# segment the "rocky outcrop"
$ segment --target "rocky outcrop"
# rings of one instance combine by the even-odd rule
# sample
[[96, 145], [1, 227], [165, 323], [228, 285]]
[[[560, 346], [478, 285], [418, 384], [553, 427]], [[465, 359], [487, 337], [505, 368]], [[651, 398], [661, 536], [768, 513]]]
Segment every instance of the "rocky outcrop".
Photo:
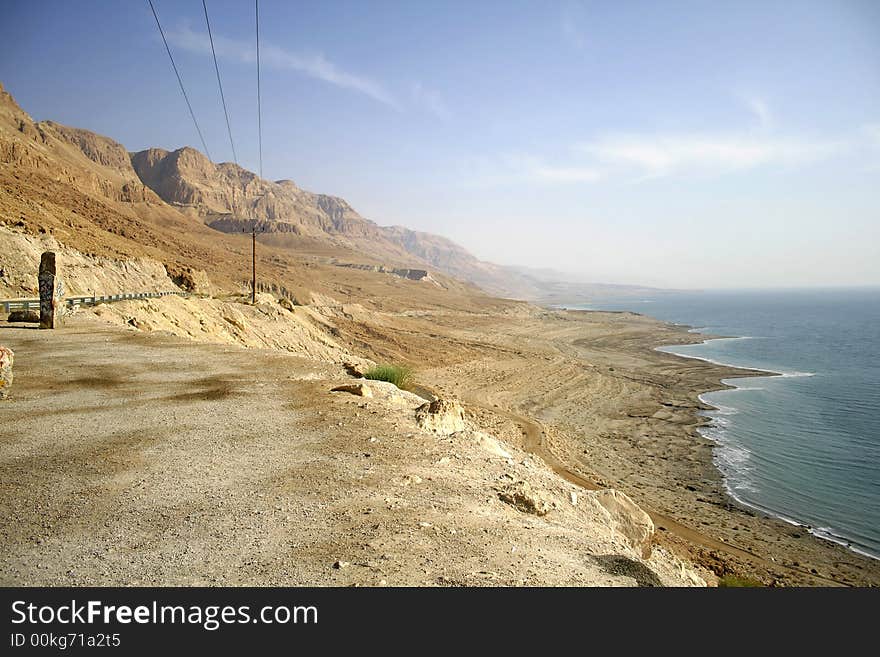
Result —
[[8, 298], [37, 296], [38, 267], [42, 253], [48, 250], [55, 251], [64, 261], [64, 282], [69, 296], [92, 295], [108, 295], [124, 293], [169, 291], [174, 289], [174, 284], [167, 274], [166, 267], [156, 260], [145, 258], [122, 259], [92, 256], [64, 246], [50, 235], [33, 236], [15, 229], [0, 225], [0, 251], [3, 255], [0, 279], [0, 297]]
[[463, 409], [457, 401], [439, 399], [420, 405], [415, 414], [418, 426], [424, 430], [441, 434], [451, 434], [462, 431], [468, 428]]
[[497, 494], [500, 500], [513, 506], [522, 512], [541, 516], [545, 515], [555, 508], [556, 504], [547, 494], [541, 491], [534, 490], [528, 481], [519, 481], [511, 484]]
[[392, 409], [406, 410], [407, 415], [411, 416], [412, 411], [424, 402], [424, 399], [410, 392], [399, 389], [395, 384], [388, 382], [377, 380], [370, 380], [369, 385], [373, 393], [373, 397], [382, 404]]
[[388, 267], [381, 265], [375, 265], [351, 263], [335, 263], [336, 266], [366, 271], [370, 271], [389, 274], [410, 280], [419, 281], [427, 279], [429, 275], [429, 271], [422, 269], [400, 268]]
[[191, 267], [166, 266], [166, 270], [170, 278], [177, 286], [186, 291], [194, 294], [209, 295], [213, 293], [214, 289], [207, 274], [204, 270], [198, 270]]
[[4, 399], [8, 397], [9, 391], [13, 382], [13, 372], [14, 352], [9, 348], [4, 346], [0, 346], [0, 399]]
[[624, 536], [633, 549], [646, 558], [650, 556], [652, 548], [652, 540], [655, 528], [650, 516], [625, 494], [619, 491], [611, 489], [607, 489], [589, 493], [608, 514], [611, 526], [619, 533]]

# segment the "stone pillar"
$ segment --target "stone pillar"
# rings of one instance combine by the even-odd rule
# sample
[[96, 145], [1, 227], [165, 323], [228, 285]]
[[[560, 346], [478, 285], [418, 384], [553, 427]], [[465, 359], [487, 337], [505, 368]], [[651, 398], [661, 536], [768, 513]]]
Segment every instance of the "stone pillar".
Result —
[[13, 367], [14, 353], [9, 347], [0, 346], [0, 399], [7, 398], [13, 379]]
[[40, 315], [40, 328], [49, 329], [59, 328], [61, 324], [62, 314], [64, 306], [64, 288], [55, 254], [54, 252], [49, 251], [42, 253], [39, 271]]

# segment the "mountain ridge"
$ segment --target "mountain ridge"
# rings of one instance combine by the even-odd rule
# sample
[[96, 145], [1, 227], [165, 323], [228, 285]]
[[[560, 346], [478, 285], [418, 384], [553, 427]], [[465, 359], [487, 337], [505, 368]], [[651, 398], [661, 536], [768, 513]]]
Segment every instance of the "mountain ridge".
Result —
[[[360, 215], [344, 198], [303, 190], [291, 179], [267, 180], [232, 162], [214, 163], [194, 147], [186, 146], [171, 151], [157, 147], [131, 152], [111, 138], [81, 128], [69, 127], [51, 120], [35, 122], [0, 84], [0, 161], [51, 178], [55, 184], [71, 185], [100, 199], [123, 204], [112, 208], [111, 214], [127, 215], [126, 223], [142, 224], [147, 217], [176, 225], [181, 218], [190, 222], [184, 225], [203, 239], [211, 239], [199, 225], [214, 233], [241, 234], [257, 227], [261, 242], [298, 253], [355, 264], [435, 270], [474, 285], [495, 296], [540, 301], [569, 295], [569, 300], [590, 295], [598, 286], [566, 283], [563, 279], [549, 282], [545, 276], [532, 276], [526, 268], [503, 266], [478, 259], [465, 248], [446, 237], [401, 226], [382, 226]], [[109, 233], [133, 236], [139, 228], [118, 226], [120, 217], [115, 215]]]

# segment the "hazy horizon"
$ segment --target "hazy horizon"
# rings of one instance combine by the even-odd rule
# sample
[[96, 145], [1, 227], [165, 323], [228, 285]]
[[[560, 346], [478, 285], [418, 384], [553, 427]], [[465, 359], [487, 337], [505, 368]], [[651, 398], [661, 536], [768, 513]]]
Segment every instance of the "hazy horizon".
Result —
[[[450, 237], [480, 258], [500, 264], [555, 269], [586, 281], [683, 289], [874, 287], [880, 285], [880, 214], [876, 191], [880, 182], [880, 4], [869, 2], [747, 2], [725, 7], [693, 2], [610, 4], [568, 1], [556, 3], [288, 3], [260, 2], [263, 70], [264, 177], [291, 179], [305, 189], [344, 197], [360, 214], [382, 225], [397, 224]], [[201, 147], [146, 1], [120, 4], [107, 2], [10, 2], [0, 32], [0, 80], [30, 115], [106, 134], [134, 151], [149, 147]], [[253, 3], [208, 2], [239, 164], [257, 172]], [[154, 0], [213, 160], [232, 161], [200, 2]]]

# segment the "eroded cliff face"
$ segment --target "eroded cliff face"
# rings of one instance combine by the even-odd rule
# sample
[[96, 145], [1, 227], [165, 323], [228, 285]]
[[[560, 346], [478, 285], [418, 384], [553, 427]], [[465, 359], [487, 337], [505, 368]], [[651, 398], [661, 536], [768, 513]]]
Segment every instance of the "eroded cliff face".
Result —
[[44, 174], [60, 182], [71, 184], [110, 200], [129, 203], [159, 202], [159, 198], [140, 180], [132, 167], [124, 147], [113, 140], [88, 131], [61, 125], [51, 121], [36, 122], [18, 106], [10, 94], [0, 86], [0, 162]]
[[117, 259], [87, 255], [65, 246], [49, 234], [34, 236], [6, 226], [0, 226], [0, 298], [34, 297], [38, 295], [37, 282], [38, 269], [41, 255], [44, 251], [56, 251], [67, 296], [108, 295], [127, 293], [173, 291], [179, 289], [169, 277], [163, 264], [153, 259], [147, 258]]
[[259, 222], [265, 230], [275, 230], [275, 224], [286, 226], [283, 231], [313, 235], [338, 234], [383, 239], [378, 225], [363, 218], [344, 200], [303, 190], [289, 180], [274, 182], [260, 178], [248, 170], [231, 163], [215, 164], [196, 149], [185, 147], [171, 152], [155, 148], [131, 154], [131, 163], [141, 180], [158, 194], [166, 202], [176, 206], [190, 209], [205, 222], [224, 230], [238, 224]]

